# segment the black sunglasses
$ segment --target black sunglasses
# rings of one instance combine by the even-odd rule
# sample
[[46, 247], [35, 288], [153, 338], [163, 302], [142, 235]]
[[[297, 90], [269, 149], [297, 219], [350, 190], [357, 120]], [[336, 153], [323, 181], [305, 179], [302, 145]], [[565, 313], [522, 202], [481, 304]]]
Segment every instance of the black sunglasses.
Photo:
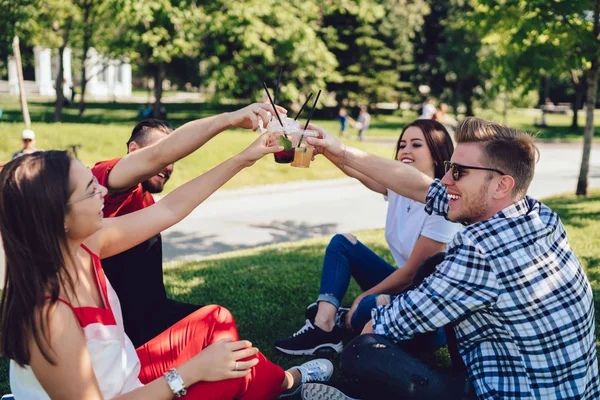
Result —
[[451, 168], [452, 172], [452, 177], [454, 181], [458, 181], [464, 174], [464, 169], [484, 170], [496, 172], [502, 175], [506, 175], [505, 173], [497, 169], [481, 167], [461, 165], [459, 164], [453, 163], [449, 161], [444, 161], [445, 173], [447, 173]]

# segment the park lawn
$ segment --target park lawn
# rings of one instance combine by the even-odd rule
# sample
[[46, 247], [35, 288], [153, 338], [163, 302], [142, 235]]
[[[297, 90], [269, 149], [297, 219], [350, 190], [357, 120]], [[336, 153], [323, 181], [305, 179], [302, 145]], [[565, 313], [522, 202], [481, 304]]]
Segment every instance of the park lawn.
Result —
[[[305, 307], [317, 298], [323, 255], [329, 238], [325, 237], [222, 254], [198, 261], [168, 263], [165, 268], [165, 282], [171, 297], [178, 300], [198, 304], [220, 304], [232, 310], [239, 328], [240, 337], [249, 339], [270, 359], [286, 369], [309, 358], [294, 358], [277, 353], [272, 346], [276, 338], [294, 333], [303, 325]], [[570, 243], [586, 271], [594, 292], [596, 315], [596, 333], [600, 334], [600, 243], [600, 189], [594, 189], [588, 198], [578, 198], [572, 195], [559, 196], [546, 199], [545, 203], [559, 213], [566, 228]], [[383, 229], [356, 233], [359, 239], [390, 262], [394, 263], [385, 241]], [[0, 364], [0, 393], [8, 393], [8, 362], [4, 359]], [[431, 362], [444, 368], [449, 366], [447, 350], [443, 349], [428, 358]], [[349, 304], [361, 291], [353, 281], [344, 303]], [[339, 369], [334, 378], [342, 379]]]
[[[124, 124], [114, 124], [108, 125], [64, 123], [59, 124], [47, 123], [38, 123], [34, 126], [37, 138], [37, 147], [43, 149], [66, 149], [68, 145], [84, 144], [78, 152], [78, 157], [86, 165], [91, 167], [95, 162], [125, 155], [127, 150], [125, 143], [129, 137], [133, 122], [129, 126]], [[246, 148], [258, 136], [251, 131], [229, 130], [217, 136], [200, 149], [176, 164], [175, 171], [166, 187], [165, 193], [205, 172]], [[317, 157], [309, 169], [293, 168], [289, 166], [275, 163], [273, 157], [269, 155], [258, 162], [253, 166], [242, 171], [225, 185], [227, 189], [303, 180], [315, 180], [340, 178], [345, 176], [340, 170], [323, 157]], [[23, 128], [21, 124], [0, 123], [0, 161], [10, 159], [11, 154], [20, 147], [20, 133]], [[391, 158], [394, 149], [377, 144], [356, 142], [352, 144], [371, 153]]]

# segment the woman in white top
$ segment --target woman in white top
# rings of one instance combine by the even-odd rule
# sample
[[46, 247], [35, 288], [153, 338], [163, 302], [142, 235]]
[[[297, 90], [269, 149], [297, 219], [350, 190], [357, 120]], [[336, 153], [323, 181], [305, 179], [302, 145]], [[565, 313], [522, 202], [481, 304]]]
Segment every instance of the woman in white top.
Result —
[[[122, 252], [178, 222], [233, 176], [267, 154], [282, 150], [281, 146], [267, 146], [268, 134], [264, 134], [246, 149], [209, 171], [175, 190], [154, 205], [124, 216], [104, 219], [102, 211], [107, 190], [99, 184], [88, 168], [62, 151], [40, 152], [22, 156], [8, 163], [0, 174], [0, 229], [6, 252], [6, 283], [2, 292], [2, 315], [0, 344], [3, 354], [11, 359], [10, 383], [16, 398], [20, 400], [36, 399], [170, 399], [185, 395], [187, 399], [258, 399], [272, 399], [299, 391], [303, 382], [329, 379], [333, 368], [329, 360], [314, 360], [286, 371], [270, 362], [248, 341], [240, 340], [231, 313], [219, 306], [208, 306], [198, 310], [137, 349], [125, 334], [119, 301], [103, 272], [100, 259]], [[267, 107], [260, 106], [247, 113], [246, 127], [258, 128], [258, 119], [268, 122]]]
[[[342, 352], [342, 328], [352, 328], [359, 332], [370, 319], [370, 309], [390, 302], [391, 298], [409, 287], [418, 268], [429, 257], [442, 251], [461, 226], [436, 215], [429, 215], [424, 210], [424, 205], [398, 195], [381, 184], [342, 164], [343, 161], [325, 153], [327, 158], [340, 168], [344, 173], [359, 180], [369, 189], [387, 196], [389, 204], [385, 229], [385, 236], [397, 267], [392, 266], [350, 234], [339, 234], [333, 237], [326, 251], [321, 278], [321, 286], [317, 302], [310, 305], [307, 309], [305, 325], [293, 336], [276, 341], [275, 347], [282, 352], [293, 355], [311, 355], [324, 350]], [[436, 121], [419, 119], [404, 127], [396, 145], [394, 158], [416, 168], [434, 178], [441, 178], [444, 174], [444, 161], [450, 159], [453, 151], [452, 140], [444, 127]], [[355, 299], [350, 309], [339, 307], [348, 288], [351, 276], [355, 279], [364, 292]], [[437, 348], [445, 343], [442, 330], [438, 334], [420, 338], [425, 348]]]

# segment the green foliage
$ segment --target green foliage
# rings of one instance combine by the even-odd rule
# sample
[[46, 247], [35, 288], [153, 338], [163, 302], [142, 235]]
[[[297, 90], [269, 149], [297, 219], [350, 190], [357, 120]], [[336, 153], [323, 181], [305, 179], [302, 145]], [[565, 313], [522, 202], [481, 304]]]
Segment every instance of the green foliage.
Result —
[[401, 72], [412, 69], [412, 44], [410, 40], [420, 31], [423, 24], [423, 17], [429, 10], [425, 1], [389, 0], [380, 1], [368, 0], [349, 0], [341, 2], [323, 2], [323, 19], [321, 34], [328, 47], [335, 55], [340, 65], [339, 70], [342, 79], [330, 82], [328, 88], [335, 91], [338, 102], [348, 98], [357, 102], [369, 104], [374, 102], [396, 100], [400, 93], [407, 91], [408, 83], [402, 80]]
[[116, 15], [117, 21], [120, 28], [119, 35], [115, 35], [111, 44], [111, 48], [118, 48], [132, 59], [137, 59], [146, 64], [170, 63], [174, 57], [191, 56], [197, 54], [198, 46], [195, 35], [204, 16], [202, 9], [197, 6], [195, 1], [185, 0], [178, 1], [164, 0], [112, 0], [114, 8], [118, 11]]
[[593, 21], [591, 17], [595, 2], [588, 0], [558, 1], [534, 0], [514, 0], [499, 2], [495, 0], [473, 0], [474, 10], [468, 16], [470, 23], [475, 24], [483, 36], [483, 42], [488, 50], [481, 55], [481, 62], [493, 72], [495, 86], [501, 86], [510, 91], [520, 85], [533, 90], [538, 83], [541, 74], [552, 74], [557, 76], [571, 74], [571, 70], [585, 70], [591, 66], [591, 61], [597, 58], [600, 53], [598, 41], [593, 34]]
[[262, 84], [265, 80], [273, 91], [279, 68], [283, 68], [279, 99], [284, 103], [301, 103], [309, 93], [325, 88], [326, 81], [336, 80], [336, 59], [328, 50], [324, 42], [317, 36], [319, 8], [314, 2], [297, 2], [270, 0], [257, 2], [253, 1], [232, 2], [224, 0], [212, 2], [205, 7], [206, 17], [197, 39], [201, 46], [202, 60], [200, 70], [202, 78], [209, 82], [216, 97], [255, 98], [264, 95]]
[[26, 35], [32, 28], [35, 23], [36, 17], [41, 5], [41, 0], [0, 0], [0, 66], [4, 63], [7, 57], [13, 54], [12, 47], [13, 36], [17, 36]]

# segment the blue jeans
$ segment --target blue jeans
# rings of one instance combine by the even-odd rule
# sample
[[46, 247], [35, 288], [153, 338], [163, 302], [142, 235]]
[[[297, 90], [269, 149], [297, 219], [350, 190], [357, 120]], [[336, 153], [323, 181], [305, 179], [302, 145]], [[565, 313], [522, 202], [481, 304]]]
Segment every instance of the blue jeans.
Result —
[[[320, 289], [317, 302], [325, 301], [339, 308], [350, 283], [350, 277], [354, 278], [363, 291], [367, 290], [375, 286], [392, 274], [396, 269], [358, 240], [354, 244], [343, 235], [337, 234], [331, 240], [326, 250], [322, 272]], [[377, 295], [369, 295], [361, 300], [351, 320], [352, 327], [359, 332], [363, 329], [364, 325], [371, 320], [371, 310], [377, 307]], [[436, 331], [417, 335], [414, 339], [423, 350], [434, 350], [446, 344], [443, 328]], [[392, 300], [397, 296], [389, 296]]]

